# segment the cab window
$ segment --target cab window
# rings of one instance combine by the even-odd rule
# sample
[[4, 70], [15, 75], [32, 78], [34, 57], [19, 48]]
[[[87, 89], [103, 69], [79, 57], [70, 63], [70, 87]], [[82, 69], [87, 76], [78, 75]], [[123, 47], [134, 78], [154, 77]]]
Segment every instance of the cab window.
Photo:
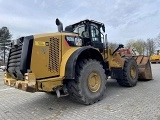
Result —
[[91, 24], [91, 33], [92, 41], [95, 42], [101, 42], [100, 35], [99, 27], [97, 25], [93, 24]]
[[75, 28], [73, 32], [77, 33], [82, 36], [82, 35], [85, 30], [85, 26], [83, 25], [81, 26], [79, 26]]

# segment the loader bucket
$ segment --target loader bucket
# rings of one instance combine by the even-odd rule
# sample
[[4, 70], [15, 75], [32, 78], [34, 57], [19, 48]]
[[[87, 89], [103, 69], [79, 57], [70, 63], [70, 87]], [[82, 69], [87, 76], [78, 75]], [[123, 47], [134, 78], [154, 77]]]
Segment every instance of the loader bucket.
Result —
[[147, 56], [140, 55], [138, 56], [133, 56], [137, 63], [139, 72], [138, 73], [138, 79], [141, 80], [152, 80], [152, 73], [149, 57]]

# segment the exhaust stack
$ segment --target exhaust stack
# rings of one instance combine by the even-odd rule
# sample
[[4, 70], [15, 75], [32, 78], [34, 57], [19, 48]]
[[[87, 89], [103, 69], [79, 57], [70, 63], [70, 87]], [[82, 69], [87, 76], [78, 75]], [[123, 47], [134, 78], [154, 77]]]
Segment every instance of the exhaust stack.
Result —
[[63, 30], [63, 25], [61, 21], [57, 18], [56, 20], [56, 24], [58, 28], [58, 32], [62, 32]]

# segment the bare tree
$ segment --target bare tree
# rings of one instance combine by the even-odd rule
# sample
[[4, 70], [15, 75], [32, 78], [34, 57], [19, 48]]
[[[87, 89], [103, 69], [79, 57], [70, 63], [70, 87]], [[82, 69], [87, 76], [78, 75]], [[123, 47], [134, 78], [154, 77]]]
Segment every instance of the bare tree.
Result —
[[120, 45], [117, 43], [109, 42], [108, 45], [108, 47], [114, 50]]
[[157, 47], [156, 42], [156, 41], [157, 40], [148, 38], [146, 42], [146, 48], [147, 54], [148, 56], [152, 55], [155, 51]]
[[133, 47], [135, 42], [137, 42], [133, 39], [131, 39], [126, 42], [126, 47], [131, 48]]
[[143, 55], [144, 55], [145, 51], [145, 41], [141, 39], [136, 40], [130, 39], [132, 40], [128, 40], [126, 44], [127, 47], [130, 48], [134, 48], [137, 52], [138, 54]]
[[160, 47], [160, 34], [159, 32], [158, 37], [157, 35], [155, 42], [156, 40], [157, 46], [158, 47]]

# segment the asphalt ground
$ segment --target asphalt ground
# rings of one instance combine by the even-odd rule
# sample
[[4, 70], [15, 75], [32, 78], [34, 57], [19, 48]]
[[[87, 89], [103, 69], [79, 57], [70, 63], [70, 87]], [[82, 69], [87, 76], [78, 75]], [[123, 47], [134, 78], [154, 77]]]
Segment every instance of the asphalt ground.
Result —
[[143, 82], [145, 81], [139, 81], [137, 86], [129, 88], [119, 86], [116, 80], [109, 79], [107, 83], [107, 89], [103, 98], [100, 102], [88, 106], [79, 104], [74, 102], [68, 97], [57, 98], [57, 97], [53, 95], [40, 92], [34, 93], [30, 93], [15, 89], [15, 88], [7, 86], [3, 84], [3, 72], [0, 72], [0, 120], [30, 120], [28, 119], [35, 120], [160, 120], [160, 64], [152, 64], [152, 68], [153, 76], [154, 80]]

